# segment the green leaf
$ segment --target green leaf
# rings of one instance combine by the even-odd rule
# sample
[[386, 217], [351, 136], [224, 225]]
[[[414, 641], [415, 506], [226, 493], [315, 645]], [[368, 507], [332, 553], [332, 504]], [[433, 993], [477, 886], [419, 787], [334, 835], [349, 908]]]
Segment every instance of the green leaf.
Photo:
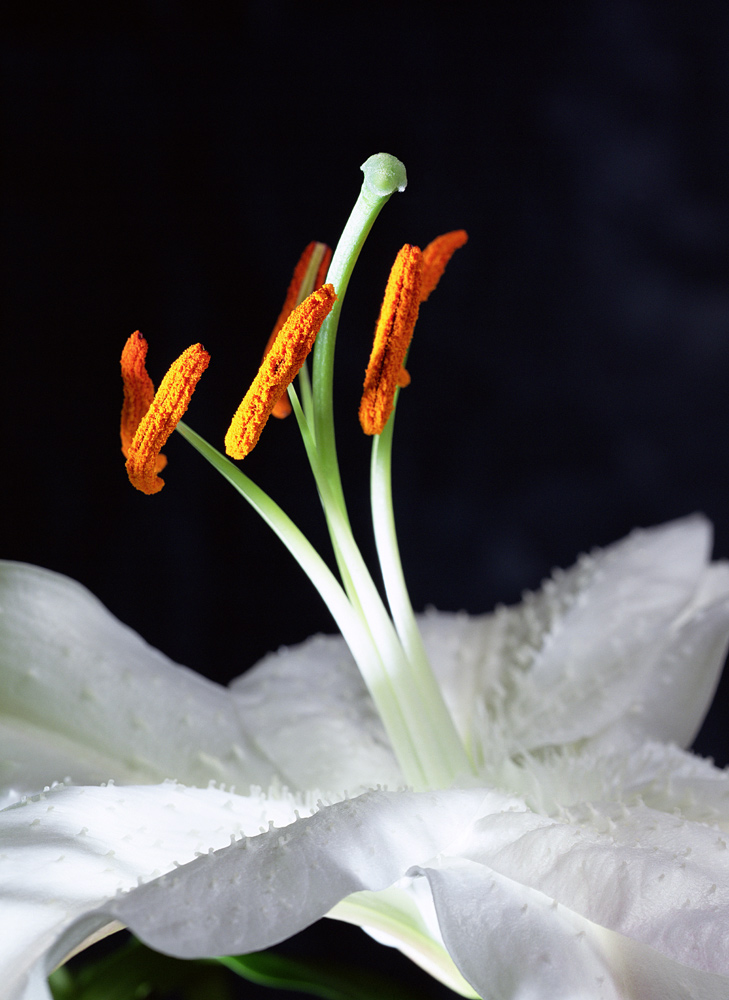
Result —
[[304, 993], [328, 1000], [381, 1000], [386, 997], [390, 1000], [417, 1000], [418, 994], [384, 977], [367, 970], [326, 962], [296, 960], [269, 952], [262, 952], [239, 956], [222, 957], [215, 960], [249, 981], [272, 988]]
[[328, 1000], [419, 1000], [418, 993], [371, 971], [335, 963], [290, 958], [270, 952], [195, 961], [174, 959], [151, 950], [133, 938], [112, 954], [90, 961], [87, 953], [83, 964], [79, 965], [77, 960], [56, 970], [48, 979], [54, 1000], [162, 1000], [172, 994], [185, 1000], [231, 1000], [232, 994], [227, 970], [251, 982], [268, 988], [302, 993]]
[[150, 998], [163, 998], [173, 993], [187, 1000], [232, 1000], [224, 970], [202, 962], [180, 961], [154, 952], [134, 939], [111, 955], [89, 962], [78, 968], [74, 964], [59, 968], [48, 978], [53, 1000], [146, 1000]]

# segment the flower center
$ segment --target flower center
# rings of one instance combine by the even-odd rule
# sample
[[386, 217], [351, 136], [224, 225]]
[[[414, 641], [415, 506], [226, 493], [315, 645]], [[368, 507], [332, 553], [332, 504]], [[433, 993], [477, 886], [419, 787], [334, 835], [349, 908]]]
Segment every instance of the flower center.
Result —
[[[404, 366], [420, 307], [436, 286], [453, 252], [467, 241], [462, 229], [435, 239], [424, 251], [408, 244], [401, 248], [389, 277], [364, 386], [359, 418], [365, 433], [373, 437], [371, 506], [377, 547], [389, 609], [385, 606], [352, 534], [337, 461], [332, 402], [334, 348], [341, 309], [352, 271], [372, 224], [389, 197], [406, 186], [405, 168], [395, 157], [379, 153], [363, 164], [364, 183], [330, 263], [326, 245], [310, 243], [298, 264], [259, 371], [233, 419], [225, 439], [226, 453], [240, 460], [254, 448], [269, 417], [294, 412], [320, 496], [339, 573], [339, 581], [284, 511], [233, 464], [180, 420], [209, 358], [200, 345], [193, 345], [174, 363], [155, 395], [144, 365], [147, 345], [137, 333], [128, 342], [122, 362], [125, 390], [122, 436], [131, 481], [145, 492], [157, 492], [164, 484], [157, 474], [164, 462], [159, 451], [175, 427], [254, 507], [298, 560], [326, 602], [364, 678], [399, 761], [405, 780], [417, 789], [447, 787], [474, 775], [474, 768], [458, 734], [428, 660], [404, 580], [396, 538], [391, 491], [391, 458], [394, 415], [399, 390], [411, 381]], [[314, 345], [312, 382], [304, 361]], [[301, 398], [292, 383], [298, 374]]]

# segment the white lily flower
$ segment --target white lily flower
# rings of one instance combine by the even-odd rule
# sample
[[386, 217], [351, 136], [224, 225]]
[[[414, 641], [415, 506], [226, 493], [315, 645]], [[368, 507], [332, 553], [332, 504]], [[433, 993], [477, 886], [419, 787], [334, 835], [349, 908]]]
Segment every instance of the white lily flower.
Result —
[[[293, 403], [326, 511], [344, 590], [275, 504], [187, 427], [178, 428], [274, 526], [328, 601], [344, 637], [320, 637], [268, 657], [226, 690], [172, 663], [112, 617], [87, 590], [62, 576], [20, 563], [0, 563], [1, 792], [11, 804], [0, 812], [0, 996], [5, 1000], [48, 1000], [47, 975], [57, 964], [101, 934], [125, 925], [154, 949], [187, 958], [251, 952], [274, 945], [323, 916], [349, 921], [402, 951], [463, 996], [505, 1000], [724, 1000], [729, 993], [729, 776], [685, 751], [711, 702], [729, 639], [729, 566], [710, 563], [710, 526], [699, 516], [638, 533], [559, 574], [520, 606], [480, 617], [430, 612], [415, 622], [402, 584], [389, 502], [390, 401], [362, 404], [374, 426], [373, 507], [376, 533], [392, 620], [371, 585], [349, 531], [327, 411], [335, 319], [315, 360], [313, 394]], [[365, 222], [349, 223], [329, 273], [341, 303], [352, 262], [376, 211], [405, 177], [387, 156], [364, 181]], [[159, 430], [150, 418], [130, 444], [130, 470], [152, 491], [159, 489], [156, 452], [139, 455]], [[417, 248], [407, 248], [404, 288], [419, 265]], [[201, 349], [183, 356], [203, 368]], [[315, 301], [332, 310], [331, 291]]]
[[[73, 581], [34, 567], [4, 563], [0, 580], [2, 685], [7, 697], [0, 735], [4, 760], [17, 763], [8, 783], [43, 773], [85, 784], [103, 774], [130, 785], [59, 785], [2, 812], [0, 976], [8, 997], [43, 998], [48, 971], [92, 934], [118, 919], [156, 949], [183, 957], [259, 950], [284, 939], [325, 914], [356, 922], [403, 950], [458, 991], [489, 997], [608, 997], [725, 996], [729, 981], [726, 923], [729, 912], [729, 781], [724, 773], [659, 738], [690, 738], [708, 706], [723, 660], [729, 629], [729, 568], [705, 563], [710, 528], [696, 517], [638, 534], [582, 563], [521, 606], [478, 618], [431, 613], [422, 620], [425, 642], [461, 733], [480, 753], [479, 786], [421, 793], [374, 790], [345, 799], [345, 789], [402, 785], [402, 776], [361, 678], [341, 638], [319, 637], [270, 657], [226, 690], [172, 664], [111, 617], [94, 597]], [[573, 652], [558, 676], [549, 669], [557, 645]], [[250, 792], [250, 784], [276, 776], [290, 784]], [[222, 777], [239, 788], [188, 787]], [[90, 708], [82, 717], [72, 709], [77, 698]], [[687, 689], [703, 695], [686, 704]]]

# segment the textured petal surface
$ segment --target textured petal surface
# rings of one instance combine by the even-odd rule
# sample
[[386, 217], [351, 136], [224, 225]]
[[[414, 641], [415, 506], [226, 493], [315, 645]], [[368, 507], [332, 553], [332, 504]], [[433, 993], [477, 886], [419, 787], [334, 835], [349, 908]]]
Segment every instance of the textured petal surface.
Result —
[[653, 671], [643, 671], [643, 682], [628, 712], [619, 717], [605, 733], [605, 737], [624, 748], [626, 738], [632, 736], [634, 740], [653, 739], [671, 741], [685, 747], [692, 743], [710, 706], [725, 662], [729, 637], [729, 565], [713, 564], [703, 573], [696, 593], [690, 604], [664, 634], [661, 652], [653, 661]]
[[156, 782], [171, 776], [187, 783], [205, 785], [212, 779], [238, 783], [242, 790], [252, 783], [269, 784], [275, 768], [247, 737], [226, 690], [173, 663], [116, 620], [86, 588], [63, 576], [22, 563], [0, 563], [0, 682], [3, 694], [0, 716], [1, 786], [23, 792], [36, 791], [67, 776], [80, 784], [112, 779], [127, 782]]
[[729, 855], [726, 838], [710, 827], [641, 806], [617, 806], [587, 812], [584, 823], [555, 822], [535, 815], [531, 831], [506, 814], [481, 819], [465, 837], [458, 856], [477, 862], [513, 880], [532, 887], [596, 923], [630, 937], [687, 966], [729, 977], [729, 942], [725, 931], [729, 920]]
[[[335, 804], [281, 831], [275, 830], [249, 841], [243, 840], [110, 904], [104, 911], [128, 925], [152, 947], [182, 957], [245, 952], [264, 948], [283, 940], [327, 913], [340, 900], [357, 890], [386, 888], [406, 873], [417, 857], [423, 862], [446, 850], [477, 814], [513, 805], [511, 797], [476, 790], [447, 792], [411, 793], [370, 792]], [[200, 900], [207, 901], [203, 912]]]
[[725, 566], [707, 566], [712, 529], [704, 519], [697, 516], [633, 534], [621, 542], [579, 560], [571, 570], [556, 572], [537, 594], [526, 595], [524, 604], [479, 617], [427, 615], [423, 622], [424, 637], [447, 700], [467, 743], [480, 747], [485, 758], [576, 741], [612, 730], [617, 741], [629, 731], [637, 736], [690, 742], [705, 714], [723, 664], [729, 630], [729, 574]]
[[[637, 722], [642, 710], [645, 727], [650, 731], [649, 705], [660, 709], [660, 700], [643, 700], [664, 670], [666, 651], [674, 639], [673, 629], [702, 587], [710, 545], [711, 530], [704, 518], [692, 517], [645, 531], [638, 531], [595, 556], [585, 558], [554, 587], [567, 606], [548, 628], [523, 680], [517, 675], [517, 692], [509, 707], [512, 735], [528, 747], [571, 742], [597, 734], [631, 714]], [[714, 680], [721, 663], [714, 662]], [[548, 586], [543, 594], [553, 600]], [[690, 724], [693, 729], [697, 719], [692, 715]]]
[[[110, 921], [108, 915], [89, 915], [106, 901], [195, 858], [230, 843], [236, 837], [256, 834], [273, 820], [279, 827], [295, 820], [297, 807], [304, 814], [312, 804], [285, 794], [240, 796], [214, 788], [189, 788], [170, 782], [157, 786], [59, 787], [0, 812], [0, 891], [3, 901], [0, 911], [0, 979], [7, 996], [21, 996], [29, 973], [39, 961], [46, 974], [89, 934]], [[80, 918], [71, 931], [66, 928]]]

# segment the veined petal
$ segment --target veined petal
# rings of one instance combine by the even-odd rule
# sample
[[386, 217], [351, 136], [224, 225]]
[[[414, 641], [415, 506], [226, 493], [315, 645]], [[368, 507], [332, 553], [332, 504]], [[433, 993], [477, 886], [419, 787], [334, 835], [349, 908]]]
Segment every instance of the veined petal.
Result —
[[211, 779], [235, 783], [244, 791], [251, 783], [268, 785], [276, 770], [244, 732], [227, 690], [182, 667], [176, 666], [112, 616], [90, 592], [67, 577], [29, 565], [4, 562], [0, 564], [0, 679], [3, 695], [0, 717], [0, 744], [3, 754], [0, 778], [4, 787], [30, 793], [67, 777], [78, 783], [113, 779], [129, 783], [157, 782], [171, 776], [190, 784], [207, 784]]
[[231, 689], [245, 729], [262, 749], [274, 757], [281, 776], [295, 788], [319, 787], [334, 792], [354, 794], [377, 785], [395, 788], [403, 784], [404, 780], [374, 705], [342, 637], [318, 635], [292, 648], [285, 648], [267, 656], [254, 668], [232, 683]]

